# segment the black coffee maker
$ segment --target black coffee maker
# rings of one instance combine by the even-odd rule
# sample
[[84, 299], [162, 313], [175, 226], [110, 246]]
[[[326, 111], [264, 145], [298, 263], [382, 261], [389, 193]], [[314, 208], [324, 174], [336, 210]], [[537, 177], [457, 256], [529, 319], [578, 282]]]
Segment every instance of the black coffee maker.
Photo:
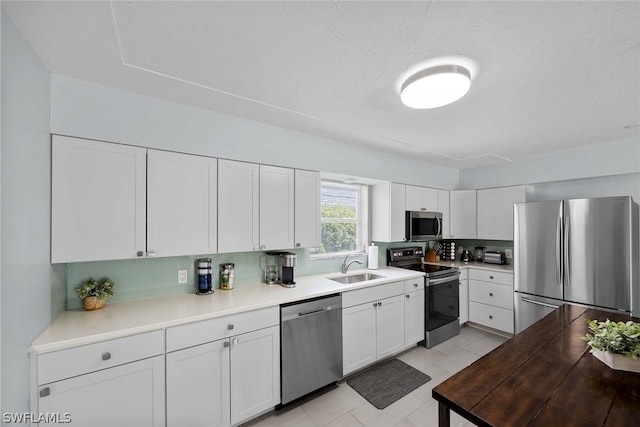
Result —
[[283, 252], [279, 254], [280, 274], [280, 282], [281, 286], [286, 287], [295, 287], [294, 274], [294, 268], [297, 262], [297, 255], [293, 253], [287, 252]]

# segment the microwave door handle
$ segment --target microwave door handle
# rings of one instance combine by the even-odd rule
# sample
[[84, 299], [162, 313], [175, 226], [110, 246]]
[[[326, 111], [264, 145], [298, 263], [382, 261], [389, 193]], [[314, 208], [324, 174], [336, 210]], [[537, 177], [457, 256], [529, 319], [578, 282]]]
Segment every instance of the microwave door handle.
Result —
[[436, 221], [438, 225], [438, 230], [437, 228], [436, 236], [441, 236], [442, 228], [442, 218], [436, 216]]

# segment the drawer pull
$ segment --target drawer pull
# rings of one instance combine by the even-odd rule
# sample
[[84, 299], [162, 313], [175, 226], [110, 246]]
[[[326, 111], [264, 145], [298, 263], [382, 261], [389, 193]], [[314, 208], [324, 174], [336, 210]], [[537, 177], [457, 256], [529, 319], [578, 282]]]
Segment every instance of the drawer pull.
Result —
[[101, 357], [103, 361], [107, 361], [111, 359], [111, 354], [110, 352], [106, 352], [102, 354]]
[[376, 307], [378, 305], [375, 301], [373, 304], [373, 307]]
[[414, 283], [414, 288], [417, 288], [418, 286], [418, 284], [416, 283]]
[[227, 341], [226, 340], [223, 344], [224, 349], [225, 348], [228, 348], [230, 345], [231, 344]]
[[144, 252], [142, 251], [137, 251], [136, 254], [139, 258], [140, 257], [144, 256]]
[[404, 296], [408, 299], [410, 298], [410, 295], [409, 296], [408, 294]]
[[491, 315], [489, 315], [489, 319], [493, 319], [493, 316]]
[[234, 325], [232, 324], [228, 324], [228, 330], [232, 330], [234, 329]]
[[495, 277], [491, 275], [491, 276], [488, 277], [493, 280], [494, 278]]
[[49, 396], [51, 393], [50, 387], [45, 387], [39, 391], [39, 397], [41, 397], [41, 398]]
[[382, 306], [382, 302], [379, 302], [377, 303], [378, 307]]
[[492, 297], [493, 297], [493, 293], [491, 292], [488, 294]]

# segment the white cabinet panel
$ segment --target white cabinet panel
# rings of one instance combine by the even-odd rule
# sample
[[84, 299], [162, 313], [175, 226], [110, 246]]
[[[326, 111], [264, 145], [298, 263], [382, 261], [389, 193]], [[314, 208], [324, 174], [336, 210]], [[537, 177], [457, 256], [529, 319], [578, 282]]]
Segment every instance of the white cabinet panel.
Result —
[[69, 414], [73, 425], [102, 427], [123, 426], [133, 425], [143, 427], [161, 427], [165, 425], [164, 356], [155, 357], [43, 385], [39, 386], [38, 413], [48, 413]]
[[243, 252], [257, 250], [259, 245], [259, 165], [255, 164], [220, 159], [218, 163], [218, 252]]
[[279, 327], [275, 326], [231, 338], [231, 422], [235, 425], [275, 406], [280, 403], [280, 334]]
[[438, 190], [431, 188], [408, 185], [405, 186], [405, 210], [414, 211], [421, 211], [438, 212]]
[[513, 240], [513, 207], [514, 203], [525, 202], [526, 198], [527, 186], [514, 186], [509, 187], [486, 189], [477, 191], [477, 203], [478, 209], [477, 216], [478, 228], [477, 232], [480, 239]]
[[[416, 286], [415, 289], [405, 294], [405, 306], [404, 310], [405, 322], [405, 348], [408, 348], [423, 340], [424, 340], [424, 312], [425, 309], [424, 286]], [[408, 281], [404, 283], [410, 282], [412, 287], [416, 281]]]
[[217, 247], [217, 159], [155, 150], [148, 151], [147, 213], [147, 250], [157, 256], [166, 256], [208, 254], [216, 253]]
[[271, 250], [276, 249], [294, 248], [294, 170], [280, 167], [260, 165], [260, 201], [259, 218], [260, 242], [259, 249]]
[[471, 239], [476, 239], [476, 190], [457, 190], [450, 192], [450, 237], [458, 239], [464, 238]]
[[450, 192], [447, 190], [438, 190], [438, 212], [442, 212], [442, 235], [443, 239], [450, 238]]
[[56, 263], [135, 258], [144, 255], [146, 248], [146, 149], [54, 135], [52, 139], [52, 189], [51, 262]]
[[377, 317], [376, 321], [377, 331], [377, 358], [380, 359], [399, 352], [404, 349], [404, 294], [382, 300], [377, 308]]
[[469, 321], [469, 287], [468, 270], [461, 270], [460, 278], [459, 307], [459, 321], [461, 325]]
[[295, 226], [294, 235], [296, 248], [300, 247], [304, 248], [317, 247], [321, 246], [321, 231], [320, 202], [321, 182], [320, 173], [315, 171], [295, 170]]
[[343, 371], [344, 375], [377, 361], [376, 352], [376, 312], [377, 302], [370, 302], [343, 309]]
[[372, 208], [371, 216], [372, 224], [372, 232], [371, 237], [372, 241], [393, 242], [405, 241], [405, 185], [394, 183], [381, 183], [371, 186], [371, 192], [372, 198], [371, 202]]
[[167, 427], [181, 427], [185, 426], [200, 427], [226, 426], [230, 425], [230, 375], [229, 340], [226, 339], [185, 349], [167, 354], [166, 359], [167, 379], [166, 377]]

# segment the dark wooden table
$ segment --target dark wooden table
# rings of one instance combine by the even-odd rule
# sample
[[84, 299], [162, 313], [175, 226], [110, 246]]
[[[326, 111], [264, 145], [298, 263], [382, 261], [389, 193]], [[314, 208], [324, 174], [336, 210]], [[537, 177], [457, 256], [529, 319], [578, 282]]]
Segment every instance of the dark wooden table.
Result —
[[565, 304], [496, 349], [434, 388], [431, 395], [439, 402], [439, 426], [448, 427], [450, 423], [450, 409], [479, 426], [640, 426], [640, 374], [613, 370], [589, 353], [587, 344], [580, 338], [587, 334], [588, 328], [585, 319], [604, 321], [608, 318], [615, 321], [640, 320], [627, 316]]

